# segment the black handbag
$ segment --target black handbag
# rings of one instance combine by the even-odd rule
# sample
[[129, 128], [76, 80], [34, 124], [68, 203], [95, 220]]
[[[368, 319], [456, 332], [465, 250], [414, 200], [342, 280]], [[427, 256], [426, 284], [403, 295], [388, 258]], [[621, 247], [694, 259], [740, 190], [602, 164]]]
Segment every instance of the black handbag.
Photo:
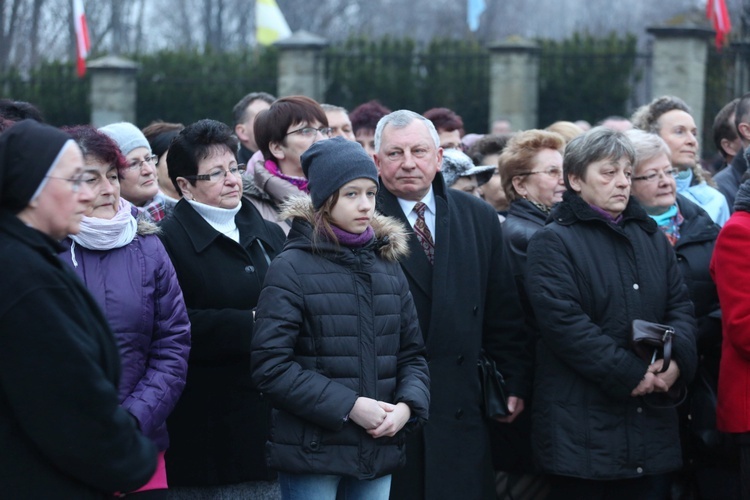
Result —
[[[650, 365], [658, 359], [663, 359], [663, 364], [661, 369], [658, 373], [666, 372], [671, 362], [672, 348], [672, 341], [676, 331], [670, 326], [637, 319], [632, 321], [631, 345], [635, 353]], [[683, 381], [679, 381], [669, 389], [667, 393], [653, 393], [642, 396], [646, 404], [655, 408], [674, 408], [684, 402], [687, 396], [687, 388]]]
[[495, 361], [482, 350], [477, 361], [482, 393], [482, 410], [483, 414], [486, 418], [493, 419], [506, 416], [510, 414], [507, 403], [507, 398], [505, 390], [505, 382], [503, 376], [497, 369]]
[[659, 324], [643, 320], [635, 319], [632, 323], [632, 333], [631, 342], [633, 350], [645, 361], [650, 364], [659, 359], [659, 353], [664, 360], [660, 373], [666, 372], [669, 367], [671, 361], [672, 341], [675, 331], [671, 326]]

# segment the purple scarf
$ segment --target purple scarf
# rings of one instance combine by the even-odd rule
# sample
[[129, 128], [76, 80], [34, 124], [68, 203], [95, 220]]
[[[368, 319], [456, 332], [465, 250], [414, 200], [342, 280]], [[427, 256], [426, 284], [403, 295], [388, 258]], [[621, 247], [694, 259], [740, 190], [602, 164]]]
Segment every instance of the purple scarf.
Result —
[[614, 218], [608, 212], [601, 208], [597, 206], [589, 204], [590, 207], [596, 212], [604, 217], [608, 221], [617, 224], [621, 221], [623, 217], [621, 213], [618, 217]]
[[364, 232], [360, 234], [351, 233], [340, 228], [334, 225], [331, 225], [334, 234], [335, 234], [341, 245], [353, 248], [361, 248], [368, 244], [374, 238], [374, 229], [369, 225]]
[[301, 192], [309, 193], [308, 184], [308, 180], [305, 178], [289, 176], [282, 173], [276, 163], [271, 160], [266, 160], [264, 164], [265, 168], [273, 175], [277, 177], [281, 178], [287, 181], [298, 188]]

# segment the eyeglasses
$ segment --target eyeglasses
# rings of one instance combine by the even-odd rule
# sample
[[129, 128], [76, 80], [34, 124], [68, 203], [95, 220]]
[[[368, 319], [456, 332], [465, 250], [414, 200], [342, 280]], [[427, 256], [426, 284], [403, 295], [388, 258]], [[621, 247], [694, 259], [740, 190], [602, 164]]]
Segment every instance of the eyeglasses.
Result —
[[545, 174], [552, 178], [558, 179], [562, 177], [563, 170], [559, 168], [554, 167], [546, 170], [540, 171], [534, 171], [521, 173], [516, 175], [523, 176], [527, 176], [537, 174]]
[[661, 179], [662, 177], [667, 178], [675, 178], [678, 174], [677, 170], [671, 168], [666, 170], [652, 173], [647, 175], [635, 177], [630, 178], [633, 181], [644, 181], [648, 183], [652, 183], [657, 180], [657, 178]]
[[287, 133], [286, 136], [294, 134], [299, 134], [305, 137], [313, 137], [319, 132], [324, 136], [330, 138], [332, 134], [333, 129], [329, 127], [325, 127], [317, 128], [308, 126]]
[[143, 163], [151, 165], [155, 165], [158, 159], [158, 155], [152, 155], [144, 157], [143, 159], [132, 159], [129, 163], [124, 169], [131, 171], [140, 168]]
[[239, 176], [245, 172], [246, 168], [246, 164], [240, 164], [231, 167], [227, 170], [218, 168], [207, 174], [203, 174], [187, 176], [183, 176], [187, 179], [191, 179], [199, 181], [206, 181], [213, 184], [224, 180], [228, 174]]
[[45, 177], [53, 179], [63, 180], [71, 183], [71, 189], [74, 193], [78, 192], [84, 180], [83, 174], [79, 174], [71, 178], [67, 178], [48, 175]]

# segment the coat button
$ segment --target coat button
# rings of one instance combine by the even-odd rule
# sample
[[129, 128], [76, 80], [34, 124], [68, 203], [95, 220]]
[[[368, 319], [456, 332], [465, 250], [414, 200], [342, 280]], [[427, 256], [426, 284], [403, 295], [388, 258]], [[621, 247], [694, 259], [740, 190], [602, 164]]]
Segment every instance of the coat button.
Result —
[[636, 410], [639, 414], [643, 412], [643, 408], [642, 407], [638, 407]]
[[636, 282], [634, 285], [633, 283], [633, 289], [635, 290], [639, 290], [639, 286]]
[[254, 266], [250, 265], [249, 265], [244, 268], [244, 269], [246, 273], [254, 273], [255, 271], [255, 270]]
[[474, 306], [473, 309], [473, 314], [476, 316], [478, 313], [478, 306]]
[[464, 356], [463, 355], [459, 355], [457, 358], [457, 364], [461, 365], [462, 364], [464, 360]]
[[641, 467], [637, 467], [636, 471], [638, 474], [642, 474], [643, 472], [643, 468]]
[[461, 419], [463, 415], [463, 410], [459, 408], [456, 412], [455, 415], [456, 419]]

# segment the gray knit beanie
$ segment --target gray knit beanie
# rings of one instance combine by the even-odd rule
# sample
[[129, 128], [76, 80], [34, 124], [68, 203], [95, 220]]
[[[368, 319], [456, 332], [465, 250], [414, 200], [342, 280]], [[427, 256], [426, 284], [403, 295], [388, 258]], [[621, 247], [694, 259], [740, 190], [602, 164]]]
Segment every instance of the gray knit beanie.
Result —
[[330, 196], [348, 182], [361, 178], [366, 178], [378, 183], [378, 172], [373, 160], [358, 143], [338, 137], [316, 142], [301, 156], [302, 169], [308, 180], [308, 186], [313, 205], [316, 210], [320, 208]]
[[116, 142], [120, 149], [121, 153], [125, 156], [133, 150], [139, 147], [146, 147], [151, 154], [151, 148], [149, 142], [140, 130], [134, 125], [128, 122], [119, 122], [99, 128], [98, 130], [106, 134]]

